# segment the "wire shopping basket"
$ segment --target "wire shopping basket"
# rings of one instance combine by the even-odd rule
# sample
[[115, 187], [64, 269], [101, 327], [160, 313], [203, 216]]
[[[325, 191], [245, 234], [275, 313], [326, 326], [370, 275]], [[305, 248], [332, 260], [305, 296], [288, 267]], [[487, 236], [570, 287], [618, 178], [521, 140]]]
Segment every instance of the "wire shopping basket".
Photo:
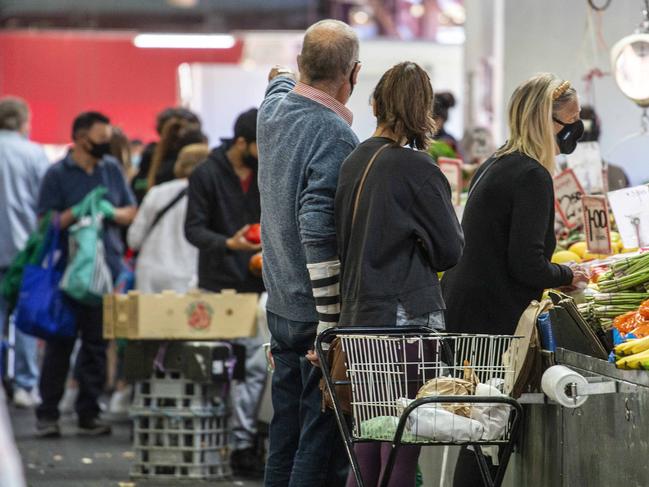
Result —
[[[392, 443], [393, 447], [383, 475], [382, 484], [387, 486], [399, 446], [405, 445], [472, 445], [486, 486], [497, 487], [501, 485], [517, 434], [522, 414], [521, 405], [506, 394], [513, 384], [520, 337], [505, 335], [436, 334], [428, 328], [410, 327], [386, 328], [345, 327], [330, 329], [318, 336], [315, 346], [322, 365], [324, 379], [331, 396], [336, 417], [358, 486], [364, 486], [353, 446], [357, 442], [380, 441]], [[322, 345], [335, 337], [339, 339], [347, 367], [346, 380], [333, 380]], [[497, 474], [492, 477], [482, 447], [499, 446]], [[341, 386], [350, 388], [351, 428], [345, 418], [337, 389]]]

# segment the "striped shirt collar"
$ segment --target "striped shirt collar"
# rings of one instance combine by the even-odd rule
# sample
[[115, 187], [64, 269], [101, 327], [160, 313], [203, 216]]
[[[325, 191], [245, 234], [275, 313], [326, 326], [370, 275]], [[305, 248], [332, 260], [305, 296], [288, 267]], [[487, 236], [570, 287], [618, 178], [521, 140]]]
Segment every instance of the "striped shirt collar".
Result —
[[344, 105], [330, 95], [318, 89], [299, 81], [295, 86], [293, 90], [296, 94], [300, 95], [319, 103], [334, 112], [344, 120], [347, 124], [351, 126], [353, 121], [353, 113]]

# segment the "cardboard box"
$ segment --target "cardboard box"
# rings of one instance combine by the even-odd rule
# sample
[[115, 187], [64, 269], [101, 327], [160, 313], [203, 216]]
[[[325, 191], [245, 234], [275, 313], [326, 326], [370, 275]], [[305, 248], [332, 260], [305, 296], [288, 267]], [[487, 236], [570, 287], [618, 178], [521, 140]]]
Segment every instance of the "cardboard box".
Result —
[[226, 339], [248, 337], [256, 335], [256, 318], [258, 295], [254, 293], [238, 293], [226, 289], [222, 293], [192, 292], [181, 294], [169, 290], [158, 294], [142, 294], [134, 290], [125, 295], [106, 296], [104, 300], [104, 336], [112, 332], [114, 338], [165, 340], [169, 339], [188, 340], [203, 340]]

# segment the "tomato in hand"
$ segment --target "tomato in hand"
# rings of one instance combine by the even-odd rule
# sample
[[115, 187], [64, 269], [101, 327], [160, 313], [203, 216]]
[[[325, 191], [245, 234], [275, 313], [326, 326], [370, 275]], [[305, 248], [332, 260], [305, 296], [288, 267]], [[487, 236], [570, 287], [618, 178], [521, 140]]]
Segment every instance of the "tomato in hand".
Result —
[[244, 235], [245, 239], [251, 243], [256, 244], [261, 244], [261, 231], [260, 224], [256, 224], [251, 224], [248, 229]]

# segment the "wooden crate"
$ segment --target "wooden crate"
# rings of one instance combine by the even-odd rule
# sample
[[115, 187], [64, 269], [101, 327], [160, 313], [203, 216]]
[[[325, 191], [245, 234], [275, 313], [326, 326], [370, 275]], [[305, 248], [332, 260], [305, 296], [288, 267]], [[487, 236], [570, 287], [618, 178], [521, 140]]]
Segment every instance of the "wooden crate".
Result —
[[111, 329], [115, 338], [144, 339], [179, 339], [184, 340], [227, 339], [256, 336], [256, 318], [258, 295], [254, 293], [237, 293], [233, 291], [225, 290], [221, 293], [195, 292], [180, 294], [173, 291], [167, 291], [157, 294], [142, 294], [134, 290], [125, 295], [117, 295], [104, 300], [105, 336]]

